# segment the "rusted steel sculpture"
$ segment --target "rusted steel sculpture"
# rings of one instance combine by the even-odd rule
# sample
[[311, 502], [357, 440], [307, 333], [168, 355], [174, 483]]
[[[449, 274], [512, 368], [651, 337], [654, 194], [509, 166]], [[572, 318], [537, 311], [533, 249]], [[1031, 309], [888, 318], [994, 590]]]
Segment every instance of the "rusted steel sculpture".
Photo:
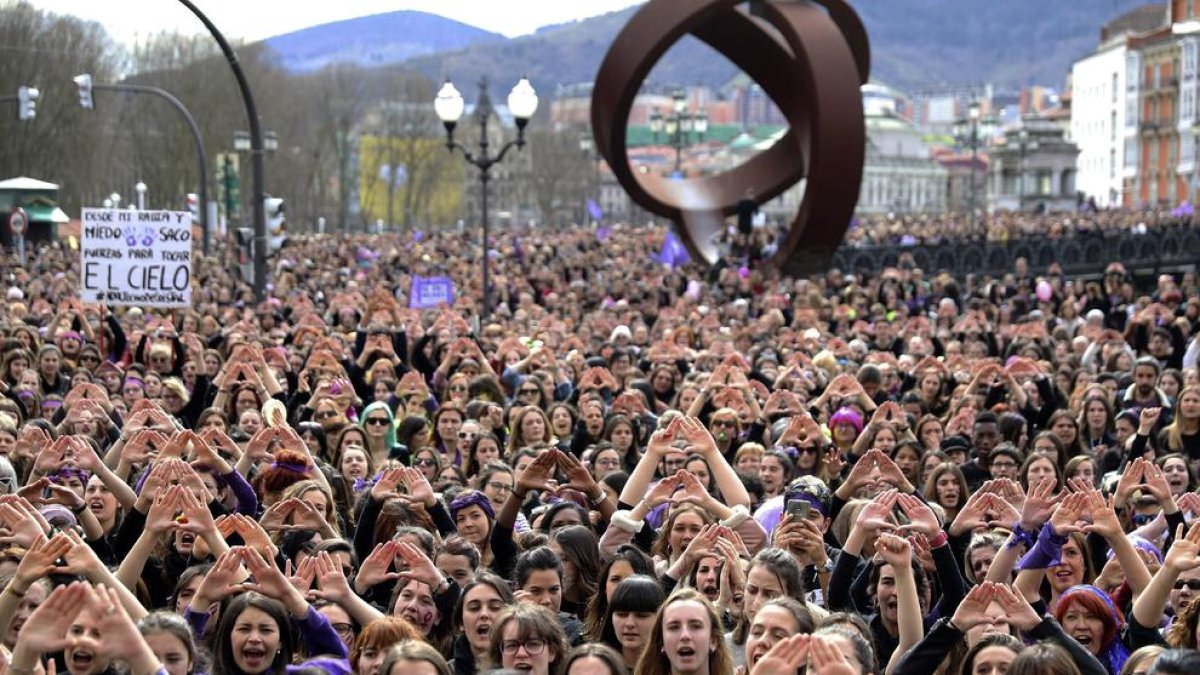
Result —
[[[712, 264], [718, 255], [714, 237], [725, 228], [725, 218], [733, 214], [739, 200], [752, 193], [760, 204], [771, 200], [802, 179], [807, 179], [803, 201], [772, 262], [790, 274], [806, 274], [822, 269], [840, 243], [852, 217], [859, 193], [865, 150], [865, 130], [860, 86], [869, 80], [870, 58], [867, 33], [854, 9], [841, 0], [757, 0], [746, 4], [737, 0], [650, 0], [635, 14], [614, 41], [598, 72], [592, 98], [592, 124], [596, 146], [631, 199], [652, 213], [671, 219], [692, 256]], [[713, 47], [755, 80], [787, 118], [791, 130], [772, 147], [732, 170], [716, 175], [676, 179], [631, 170], [625, 137], [630, 109], [647, 74], [672, 44], [689, 33]]]

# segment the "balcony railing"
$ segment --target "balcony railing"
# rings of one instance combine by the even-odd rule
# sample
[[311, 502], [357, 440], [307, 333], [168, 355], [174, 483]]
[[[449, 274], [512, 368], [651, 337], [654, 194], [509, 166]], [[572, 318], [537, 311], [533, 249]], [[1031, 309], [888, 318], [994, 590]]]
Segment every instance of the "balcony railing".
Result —
[[1099, 276], [1108, 264], [1119, 261], [1132, 272], [1148, 273], [1193, 266], [1200, 260], [1200, 224], [1188, 222], [1154, 228], [1144, 235], [1123, 231], [1116, 233], [1088, 233], [1055, 238], [1042, 235], [1022, 237], [1006, 242], [975, 241], [907, 246], [891, 245], [874, 245], [859, 247], [844, 245], [837, 250], [830, 265], [848, 273], [877, 273], [884, 268], [898, 266], [901, 255], [910, 254], [916, 266], [929, 273], [947, 272], [956, 276], [969, 274], [998, 276], [1013, 271], [1016, 259], [1024, 257], [1034, 272], [1045, 270], [1051, 263], [1058, 263], [1068, 276]]

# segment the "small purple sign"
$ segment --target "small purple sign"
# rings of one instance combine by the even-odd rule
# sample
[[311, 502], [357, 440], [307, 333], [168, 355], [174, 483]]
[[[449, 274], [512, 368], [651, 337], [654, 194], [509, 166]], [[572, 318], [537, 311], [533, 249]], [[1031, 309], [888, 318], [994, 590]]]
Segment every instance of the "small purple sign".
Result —
[[420, 309], [437, 308], [444, 304], [448, 306], [453, 304], [455, 295], [454, 282], [448, 277], [429, 277], [413, 276], [409, 297], [409, 308]]

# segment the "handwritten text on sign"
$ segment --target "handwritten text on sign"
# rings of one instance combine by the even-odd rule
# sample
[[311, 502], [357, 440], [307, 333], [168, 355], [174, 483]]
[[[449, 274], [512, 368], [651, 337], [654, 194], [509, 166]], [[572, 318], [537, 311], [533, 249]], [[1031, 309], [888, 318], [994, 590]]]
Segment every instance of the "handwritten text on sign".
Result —
[[81, 298], [84, 302], [155, 307], [178, 307], [190, 305], [191, 229], [192, 215], [188, 212], [160, 211], [143, 211], [84, 208], [83, 212], [81, 253], [82, 259]]

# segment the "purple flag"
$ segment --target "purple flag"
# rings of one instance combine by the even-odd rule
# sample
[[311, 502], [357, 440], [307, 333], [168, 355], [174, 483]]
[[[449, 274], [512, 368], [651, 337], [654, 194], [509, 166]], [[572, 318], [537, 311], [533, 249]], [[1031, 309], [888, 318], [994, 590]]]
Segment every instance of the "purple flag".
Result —
[[596, 229], [595, 235], [597, 242], [602, 242], [611, 236], [612, 228], [605, 226], [601, 226]]
[[690, 262], [690, 257], [681, 241], [677, 237], [673, 230], [668, 230], [659, 253], [654, 259], [660, 262], [669, 265], [674, 268], [681, 266]]
[[593, 199], [589, 198], [587, 201], [587, 211], [593, 220], [600, 220], [603, 216], [603, 211], [599, 204]]

